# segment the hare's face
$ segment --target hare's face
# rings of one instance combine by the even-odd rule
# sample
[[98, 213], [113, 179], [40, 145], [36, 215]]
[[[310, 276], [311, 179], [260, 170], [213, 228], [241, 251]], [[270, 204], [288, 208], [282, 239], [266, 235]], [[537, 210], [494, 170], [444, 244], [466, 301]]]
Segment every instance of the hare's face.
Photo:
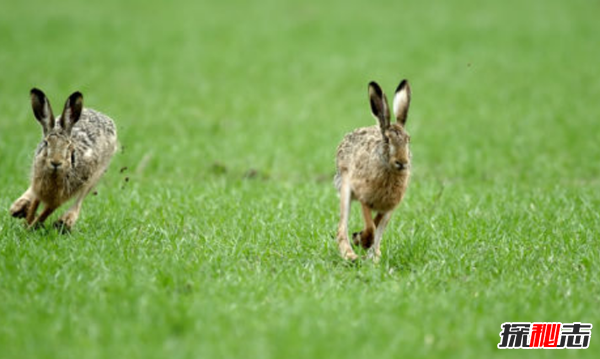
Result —
[[409, 147], [410, 137], [409, 135], [399, 123], [392, 123], [385, 133], [388, 140], [390, 153], [389, 157], [390, 167], [400, 171], [407, 171], [410, 167], [410, 158], [411, 156]]
[[49, 172], [53, 174], [59, 174], [64, 173], [70, 170], [74, 164], [75, 160], [75, 151], [70, 135], [74, 125], [80, 118], [83, 107], [83, 97], [80, 92], [74, 92], [67, 100], [62, 115], [56, 118], [54, 116], [49, 102], [44, 93], [37, 88], [33, 88], [30, 93], [33, 112], [38, 122], [42, 125], [44, 136], [43, 140], [38, 147], [35, 158], [35, 167], [36, 171]]
[[72, 166], [74, 158], [74, 148], [69, 138], [66, 136], [56, 133], [52, 133], [45, 137], [39, 148], [36, 158], [36, 163], [38, 167], [42, 168], [46, 171], [58, 174], [68, 171]]
[[410, 101], [411, 94], [409, 85], [407, 80], [402, 80], [398, 86], [395, 93], [393, 103], [393, 107], [396, 123], [390, 123], [390, 112], [387, 98], [378, 84], [374, 81], [369, 83], [368, 91], [372, 114], [378, 120], [383, 138], [387, 145], [389, 152], [387, 157], [390, 167], [399, 171], [408, 171], [410, 167], [410, 154], [409, 145], [410, 137], [404, 129], [405, 128]]

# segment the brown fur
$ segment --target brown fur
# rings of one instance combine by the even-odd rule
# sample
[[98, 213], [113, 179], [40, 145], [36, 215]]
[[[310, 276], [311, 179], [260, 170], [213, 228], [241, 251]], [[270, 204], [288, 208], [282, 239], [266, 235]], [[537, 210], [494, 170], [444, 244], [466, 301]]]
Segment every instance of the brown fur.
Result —
[[[363, 232], [353, 234], [354, 243], [367, 248], [374, 247], [370, 255], [377, 261], [380, 256], [380, 243], [382, 234], [393, 211], [403, 199], [408, 186], [410, 175], [410, 153], [409, 146], [410, 138], [404, 127], [410, 100], [410, 88], [405, 80], [400, 83], [394, 100], [396, 117], [396, 123], [389, 123], [389, 108], [385, 95], [376, 83], [369, 84], [369, 95], [373, 115], [379, 120], [379, 125], [357, 129], [346, 135], [338, 147], [336, 161], [337, 171], [334, 184], [340, 193], [341, 205], [341, 216], [338, 231], [338, 242], [342, 256], [352, 260], [357, 258], [349, 243], [347, 229], [349, 201], [356, 200], [361, 203], [365, 226]], [[371, 211], [378, 212], [374, 221], [371, 216]]]
[[[62, 115], [55, 119], [48, 101], [41, 90], [33, 89], [31, 93], [31, 101], [35, 117], [42, 125], [44, 136], [36, 151], [32, 171], [30, 188], [10, 207], [11, 215], [18, 218], [25, 217], [29, 227], [40, 226], [57, 208], [72, 198], [76, 198], [75, 204], [54, 224], [62, 229], [70, 230], [77, 220], [83, 200], [98, 181], [108, 166], [117, 148], [116, 131], [113, 121], [105, 115], [90, 109], [83, 109], [83, 96], [78, 92], [73, 93], [67, 101]], [[40, 215], [35, 217], [40, 202], [44, 204], [44, 209]]]

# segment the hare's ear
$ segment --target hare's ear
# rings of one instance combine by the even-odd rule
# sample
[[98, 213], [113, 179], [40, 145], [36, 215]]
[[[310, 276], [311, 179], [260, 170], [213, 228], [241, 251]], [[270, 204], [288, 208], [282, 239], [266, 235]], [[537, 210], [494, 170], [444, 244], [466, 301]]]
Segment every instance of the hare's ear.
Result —
[[43, 92], [37, 88], [33, 88], [30, 92], [31, 102], [34, 115], [37, 120], [42, 126], [44, 135], [48, 134], [54, 126], [54, 121], [55, 121], [50, 104], [47, 98]]
[[405, 79], [401, 81], [396, 90], [393, 102], [393, 108], [394, 112], [397, 122], [404, 126], [406, 122], [411, 98], [411, 92], [410, 87], [408, 81]]
[[77, 91], [70, 95], [65, 104], [63, 112], [60, 119], [60, 126], [68, 135], [72, 129], [75, 124], [80, 118], [83, 107], [83, 95]]
[[389, 128], [390, 124], [390, 113], [388, 104], [387, 99], [380, 86], [375, 82], [373, 81], [369, 83], [368, 90], [371, 109], [373, 115], [379, 122], [381, 128], [382, 134]]

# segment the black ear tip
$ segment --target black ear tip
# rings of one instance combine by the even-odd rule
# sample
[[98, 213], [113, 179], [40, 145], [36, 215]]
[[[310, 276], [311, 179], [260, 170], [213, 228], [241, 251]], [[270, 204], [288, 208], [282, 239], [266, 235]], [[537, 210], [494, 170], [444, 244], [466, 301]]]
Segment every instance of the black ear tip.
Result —
[[44, 98], [45, 96], [43, 92], [39, 89], [34, 87], [30, 91], [30, 95], [34, 95], [39, 98]]
[[79, 98], [83, 98], [83, 96], [81, 92], [77, 91], [76, 91], [72, 94], [71, 94], [70, 98], [74, 99]]
[[375, 81], [371, 81], [368, 86], [370, 91], [371, 89], [380, 97], [382, 96], [383, 92], [380, 86]]
[[83, 100], [83, 96], [81, 92], [77, 91], [70, 95], [67, 101], [68, 103], [73, 104], [84, 101]]
[[407, 79], [403, 79], [398, 86], [395, 92], [397, 93], [398, 92], [404, 89], [404, 88], [409, 86], [408, 81]]

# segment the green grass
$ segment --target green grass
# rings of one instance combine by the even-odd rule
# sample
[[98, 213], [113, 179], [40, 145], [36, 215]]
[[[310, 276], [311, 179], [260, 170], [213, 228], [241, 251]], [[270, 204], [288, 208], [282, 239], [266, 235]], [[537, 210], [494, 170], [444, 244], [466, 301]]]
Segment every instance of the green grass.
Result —
[[[588, 351], [498, 351], [500, 324], [507, 321], [580, 321], [600, 325], [600, 191], [600, 159], [599, 3], [582, 0], [384, 2], [342, 1], [120, 1], [3, 1], [0, 14], [0, 206], [0, 349], [2, 358], [231, 358], [362, 358], [599, 357], [596, 327]], [[406, 198], [393, 217], [384, 237], [382, 263], [348, 265], [339, 258], [333, 238], [338, 218], [338, 201], [332, 182], [335, 149], [344, 134], [354, 128], [374, 124], [367, 103], [366, 84], [376, 79], [389, 94], [404, 76], [410, 79], [414, 96], [407, 126], [412, 138], [414, 176]], [[86, 200], [80, 220], [71, 236], [51, 230], [30, 232], [7, 214], [10, 204], [26, 189], [32, 154], [41, 132], [31, 113], [27, 91], [34, 86], [44, 89], [57, 113], [70, 92], [82, 90], [86, 105], [111, 115], [117, 122], [122, 147], [94, 195]], [[356, 204], [351, 219], [352, 231], [363, 225]]]

